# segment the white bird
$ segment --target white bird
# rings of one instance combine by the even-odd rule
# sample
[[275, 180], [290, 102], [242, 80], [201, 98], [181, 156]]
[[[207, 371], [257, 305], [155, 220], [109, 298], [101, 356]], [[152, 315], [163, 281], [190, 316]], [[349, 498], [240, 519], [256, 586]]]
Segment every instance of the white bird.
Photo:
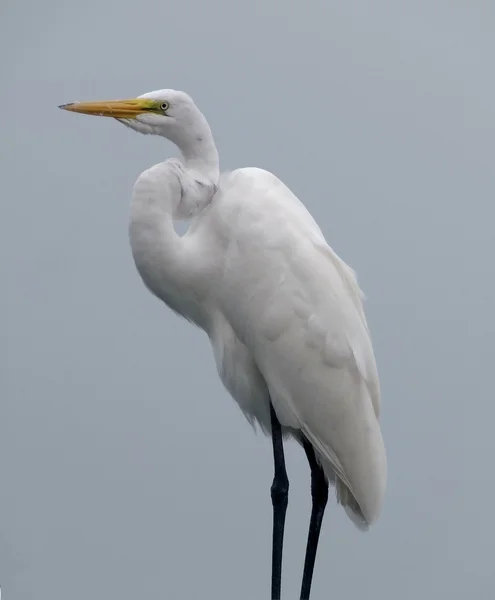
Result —
[[[61, 104], [64, 110], [114, 118], [140, 133], [160, 135], [174, 142], [183, 156], [166, 160], [141, 173], [133, 189], [129, 230], [131, 247], [136, 267], [148, 289], [175, 311], [204, 330], [209, 335], [220, 378], [251, 424], [256, 424], [273, 439], [275, 473], [271, 491], [274, 512], [272, 558], [272, 600], [280, 599], [283, 536], [289, 484], [285, 467], [282, 437], [294, 437], [304, 448], [311, 468], [313, 501], [300, 599], [305, 600], [309, 597], [320, 528], [328, 495], [328, 482], [335, 487], [337, 499], [353, 522], [363, 530], [376, 521], [381, 511], [387, 480], [386, 454], [379, 424], [380, 394], [378, 374], [360, 289], [353, 270], [329, 247], [321, 231], [303, 204], [276, 176], [259, 168], [244, 168], [220, 175], [218, 154], [210, 126], [191, 98], [183, 92], [165, 89], [148, 93], [130, 100]], [[173, 219], [192, 219], [189, 230], [181, 237], [174, 230]]]

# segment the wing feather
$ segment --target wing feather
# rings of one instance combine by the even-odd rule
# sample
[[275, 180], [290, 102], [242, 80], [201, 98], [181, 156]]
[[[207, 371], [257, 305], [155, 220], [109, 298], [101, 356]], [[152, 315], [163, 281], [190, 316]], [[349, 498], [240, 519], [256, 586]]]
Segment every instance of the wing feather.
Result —
[[233, 173], [221, 187], [220, 198], [211, 216], [217, 220], [219, 238], [224, 239], [224, 280], [217, 302], [238, 338], [246, 345], [266, 383], [279, 420], [286, 427], [299, 430], [311, 441], [330, 481], [335, 483], [339, 500], [360, 527], [375, 521], [380, 511], [386, 484], [386, 457], [378, 420], [380, 409], [380, 391], [376, 364], [362, 302], [363, 296], [354, 273], [327, 244], [319, 228], [300, 201], [273, 175], [257, 169], [246, 169]]

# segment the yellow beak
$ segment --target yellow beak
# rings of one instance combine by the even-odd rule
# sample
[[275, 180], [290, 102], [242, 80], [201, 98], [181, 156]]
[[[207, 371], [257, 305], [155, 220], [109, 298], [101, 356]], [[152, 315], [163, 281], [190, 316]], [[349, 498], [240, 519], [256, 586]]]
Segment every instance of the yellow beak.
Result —
[[60, 105], [59, 108], [68, 111], [97, 116], [110, 117], [120, 119], [133, 119], [138, 115], [149, 111], [153, 109], [155, 103], [148, 99], [133, 99], [108, 101], [86, 102], [77, 102]]

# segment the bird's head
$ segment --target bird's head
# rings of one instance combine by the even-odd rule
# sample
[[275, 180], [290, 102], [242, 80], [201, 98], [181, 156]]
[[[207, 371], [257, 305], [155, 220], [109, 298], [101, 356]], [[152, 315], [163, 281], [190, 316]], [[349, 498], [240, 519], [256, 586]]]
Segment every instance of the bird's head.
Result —
[[133, 99], [90, 102], [76, 102], [60, 105], [60, 108], [68, 111], [97, 116], [110, 117], [141, 133], [159, 135], [165, 137], [180, 146], [185, 137], [198, 136], [204, 128], [206, 122], [202, 114], [188, 95], [180, 91], [166, 89], [147, 93]]

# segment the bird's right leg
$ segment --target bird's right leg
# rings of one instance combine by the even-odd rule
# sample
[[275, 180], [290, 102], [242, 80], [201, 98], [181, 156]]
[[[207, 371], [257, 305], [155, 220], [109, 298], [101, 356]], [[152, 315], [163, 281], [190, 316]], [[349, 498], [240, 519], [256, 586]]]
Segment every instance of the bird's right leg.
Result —
[[273, 507], [273, 530], [272, 553], [272, 579], [271, 596], [272, 600], [280, 600], [281, 594], [282, 557], [284, 530], [286, 513], [288, 502], [288, 495], [289, 483], [285, 464], [281, 426], [270, 401], [270, 410], [274, 464], [274, 477], [271, 489], [271, 495]]
[[317, 461], [313, 447], [305, 438], [303, 444], [311, 470], [311, 483], [312, 509], [307, 544], [303, 576], [301, 591], [300, 600], [309, 600], [312, 580], [320, 532], [324, 513], [328, 498], [328, 481], [321, 466]]

